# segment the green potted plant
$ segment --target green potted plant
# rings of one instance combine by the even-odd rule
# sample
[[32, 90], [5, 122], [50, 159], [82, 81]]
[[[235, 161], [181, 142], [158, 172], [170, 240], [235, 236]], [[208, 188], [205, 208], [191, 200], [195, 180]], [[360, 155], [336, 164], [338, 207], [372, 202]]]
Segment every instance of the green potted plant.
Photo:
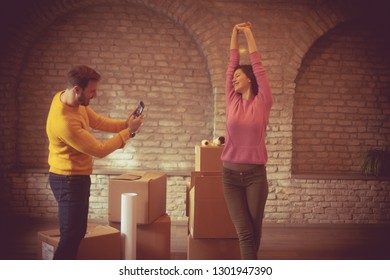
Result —
[[361, 166], [362, 172], [366, 175], [380, 177], [384, 176], [385, 177], [389, 177], [390, 175], [390, 152], [384, 150], [378, 149], [369, 149], [365, 154], [363, 158]]

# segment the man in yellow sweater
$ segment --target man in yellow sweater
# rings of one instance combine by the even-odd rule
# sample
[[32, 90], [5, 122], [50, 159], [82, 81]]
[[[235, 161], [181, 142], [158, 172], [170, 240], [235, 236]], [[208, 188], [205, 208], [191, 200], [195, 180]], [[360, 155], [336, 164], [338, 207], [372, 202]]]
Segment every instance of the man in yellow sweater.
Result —
[[[101, 158], [124, 146], [140, 127], [144, 116], [143, 114], [137, 118], [132, 114], [125, 120], [114, 120], [99, 115], [88, 106], [91, 99], [96, 97], [100, 74], [90, 67], [82, 65], [71, 69], [68, 74], [68, 87], [54, 96], [47, 119], [46, 130], [49, 141], [49, 155], [48, 160], [50, 167], [49, 172], [49, 182], [54, 195], [58, 203], [58, 207], [60, 227], [60, 241], [53, 259], [75, 259], [79, 245], [86, 232], [89, 207], [90, 184], [90, 177], [93, 167], [93, 157]], [[90, 128], [97, 130], [116, 133], [113, 137], [103, 142], [99, 141], [89, 132]]]

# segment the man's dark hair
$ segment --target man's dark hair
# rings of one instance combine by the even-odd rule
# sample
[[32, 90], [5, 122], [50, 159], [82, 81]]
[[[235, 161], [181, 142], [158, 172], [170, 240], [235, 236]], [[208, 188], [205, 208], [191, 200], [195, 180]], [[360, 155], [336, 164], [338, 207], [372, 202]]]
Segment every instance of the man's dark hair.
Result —
[[67, 77], [68, 83], [68, 85], [72, 87], [74, 86], [78, 86], [84, 90], [87, 86], [89, 81], [93, 80], [94, 81], [99, 81], [101, 78], [100, 74], [93, 69], [85, 65], [80, 65], [73, 67], [68, 73]]

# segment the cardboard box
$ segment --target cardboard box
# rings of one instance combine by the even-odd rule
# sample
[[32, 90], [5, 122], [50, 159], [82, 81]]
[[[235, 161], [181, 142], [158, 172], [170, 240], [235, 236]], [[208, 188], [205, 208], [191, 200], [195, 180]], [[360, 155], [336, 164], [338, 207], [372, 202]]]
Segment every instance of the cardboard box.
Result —
[[[166, 214], [162, 216], [152, 223], [150, 224], [141, 224], [137, 225], [136, 242], [136, 260], [170, 260], [171, 242], [171, 223], [170, 216]], [[121, 222], [110, 222], [110, 226], [117, 228], [120, 232]]]
[[191, 173], [191, 177], [190, 186], [193, 187], [195, 185], [196, 181], [197, 178], [202, 177], [218, 176], [221, 177], [222, 175], [222, 171], [194, 171], [192, 172]]
[[121, 222], [121, 197], [122, 193], [137, 193], [137, 224], [148, 224], [153, 222], [166, 213], [166, 189], [167, 177], [165, 173], [157, 172], [135, 172], [122, 175], [109, 180], [108, 209], [108, 220], [114, 222]]
[[[115, 228], [108, 226], [93, 224], [88, 224], [87, 232], [84, 238], [81, 242], [78, 250], [77, 259], [82, 260], [121, 260], [121, 239], [120, 232]], [[53, 257], [54, 253], [58, 246], [60, 235], [59, 229], [53, 229], [55, 230], [42, 231], [38, 232], [38, 259], [51, 260]]]
[[200, 176], [198, 177], [194, 177], [194, 185], [189, 192], [189, 232], [193, 238], [237, 238], [237, 234], [234, 226], [231, 220], [224, 197], [222, 181], [222, 176]]
[[218, 171], [212, 172], [208, 172], [195, 171], [191, 172], [191, 178], [190, 182], [186, 187], [186, 216], [189, 217], [189, 194], [192, 187], [194, 186], [196, 178], [204, 176], [222, 176], [222, 172], [216, 172]]
[[196, 145], [195, 148], [195, 171], [214, 171], [221, 172], [222, 170], [222, 164], [221, 155], [224, 148], [224, 146], [202, 146]]
[[188, 244], [187, 259], [190, 260], [240, 260], [241, 258], [240, 252], [239, 243], [238, 239], [196, 239], [189, 235], [188, 236]]

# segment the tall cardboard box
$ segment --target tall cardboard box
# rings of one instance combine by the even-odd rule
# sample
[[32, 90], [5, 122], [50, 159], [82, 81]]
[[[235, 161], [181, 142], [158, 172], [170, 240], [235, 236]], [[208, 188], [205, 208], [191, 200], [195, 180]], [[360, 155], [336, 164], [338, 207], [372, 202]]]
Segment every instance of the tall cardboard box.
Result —
[[121, 199], [122, 193], [137, 193], [137, 209], [136, 207], [137, 215], [137, 224], [147, 224], [151, 223], [166, 213], [166, 187], [167, 177], [165, 173], [157, 172], [136, 172], [132, 173], [127, 173], [109, 180], [108, 209], [108, 220], [114, 222], [121, 222]]
[[[170, 260], [171, 244], [171, 220], [169, 215], [165, 214], [157, 219], [157, 220], [150, 224], [137, 224], [136, 243], [136, 260]], [[121, 224], [120, 222], [110, 222], [110, 226], [120, 230]]]
[[194, 171], [192, 172], [191, 173], [191, 179], [190, 184], [192, 188], [196, 183], [197, 178], [202, 177], [222, 176], [222, 171]]
[[[84, 238], [81, 242], [78, 250], [77, 259], [82, 260], [121, 260], [121, 236], [119, 231], [113, 227], [95, 224], [88, 224], [87, 228], [87, 232]], [[60, 232], [58, 228], [53, 230], [50, 230], [38, 232], [38, 259], [51, 260], [58, 245], [60, 238]]]
[[195, 148], [195, 171], [214, 171], [221, 172], [222, 170], [222, 165], [221, 156], [224, 146], [202, 146], [196, 145]]
[[237, 260], [241, 259], [239, 244], [238, 239], [229, 239], [225, 238], [221, 239], [216, 239], [204, 238], [198, 239], [194, 238], [190, 235], [188, 235], [187, 259], [190, 260]]
[[195, 171], [191, 172], [191, 179], [190, 183], [186, 186], [186, 215], [188, 218], [189, 214], [189, 194], [192, 187], [194, 186], [196, 178], [204, 176], [221, 176], [222, 173], [217, 171], [213, 172], [208, 172]]
[[234, 226], [231, 220], [224, 197], [222, 181], [222, 176], [200, 176], [198, 177], [194, 177], [194, 185], [189, 192], [189, 232], [193, 238], [237, 238], [237, 234]]

